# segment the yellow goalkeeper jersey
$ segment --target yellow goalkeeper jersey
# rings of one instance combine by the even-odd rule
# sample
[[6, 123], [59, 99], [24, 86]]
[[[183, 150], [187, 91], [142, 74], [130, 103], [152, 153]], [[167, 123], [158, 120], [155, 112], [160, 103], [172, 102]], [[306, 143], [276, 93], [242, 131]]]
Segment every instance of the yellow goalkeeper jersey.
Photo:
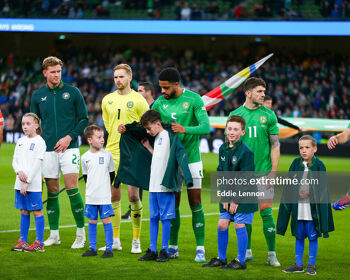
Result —
[[138, 93], [133, 90], [131, 90], [128, 94], [124, 95], [119, 94], [118, 91], [116, 91], [105, 96], [102, 101], [102, 108], [104, 124], [106, 129], [109, 134], [107, 142], [106, 150], [112, 153], [113, 157], [119, 156], [119, 144], [121, 135], [118, 131], [118, 126], [121, 124], [126, 124], [131, 123], [135, 121], [139, 122], [142, 116], [145, 111], [149, 110], [149, 107], [145, 99], [142, 95]]

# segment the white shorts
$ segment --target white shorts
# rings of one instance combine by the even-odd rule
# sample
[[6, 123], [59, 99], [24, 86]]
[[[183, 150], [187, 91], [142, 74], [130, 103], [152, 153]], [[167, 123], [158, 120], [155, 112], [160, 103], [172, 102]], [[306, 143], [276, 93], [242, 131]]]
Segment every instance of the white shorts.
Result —
[[55, 179], [60, 178], [60, 174], [62, 170], [63, 175], [75, 173], [79, 174], [80, 164], [80, 153], [79, 148], [72, 148], [67, 150], [63, 153], [56, 153], [55, 151], [47, 152], [45, 153], [43, 163], [43, 177], [48, 178]]
[[[274, 186], [272, 186], [264, 184], [257, 184], [258, 191], [259, 193], [262, 192], [265, 194], [260, 196], [258, 196], [259, 200], [272, 200], [274, 197]], [[267, 176], [264, 176], [260, 178], [267, 178]]]
[[[202, 161], [199, 162], [191, 163], [190, 162], [189, 167], [193, 180], [193, 186], [189, 189], [201, 189], [202, 187], [203, 169], [203, 165]], [[181, 191], [182, 189], [182, 184], [184, 179], [182, 170], [183, 169], [179, 168], [178, 177], [178, 190]]]

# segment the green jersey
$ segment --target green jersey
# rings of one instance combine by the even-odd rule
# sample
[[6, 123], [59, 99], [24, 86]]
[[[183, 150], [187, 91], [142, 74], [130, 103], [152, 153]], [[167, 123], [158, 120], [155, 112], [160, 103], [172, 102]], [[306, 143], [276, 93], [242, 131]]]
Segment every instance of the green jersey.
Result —
[[184, 90], [180, 96], [167, 100], [162, 96], [157, 99], [153, 105], [152, 109], [159, 111], [163, 122], [175, 122], [185, 127], [186, 133], [178, 135], [187, 152], [189, 160], [189, 163], [199, 162], [201, 159], [199, 149], [200, 135], [209, 134], [210, 132], [210, 125], [208, 115], [202, 99], [198, 94], [188, 90]]
[[275, 135], [280, 133], [277, 126], [277, 119], [275, 113], [271, 110], [261, 105], [256, 109], [249, 109], [244, 106], [242, 106], [232, 112], [231, 112], [229, 116], [233, 115], [237, 115], [241, 116], [245, 119], [246, 123], [246, 131], [245, 135], [241, 137], [244, 143], [245, 143], [253, 150], [254, 154], [255, 171], [271, 171], [271, 150], [269, 138], [269, 135]]

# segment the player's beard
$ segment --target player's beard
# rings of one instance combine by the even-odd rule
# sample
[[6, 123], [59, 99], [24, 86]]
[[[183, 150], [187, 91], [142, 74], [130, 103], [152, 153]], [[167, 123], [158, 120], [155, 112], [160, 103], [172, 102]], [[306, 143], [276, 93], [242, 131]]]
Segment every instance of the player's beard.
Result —
[[173, 98], [176, 97], [176, 91], [174, 88], [171, 93], [169, 94], [171, 95], [168, 95], [164, 94], [165, 99], [167, 99], [168, 100]]

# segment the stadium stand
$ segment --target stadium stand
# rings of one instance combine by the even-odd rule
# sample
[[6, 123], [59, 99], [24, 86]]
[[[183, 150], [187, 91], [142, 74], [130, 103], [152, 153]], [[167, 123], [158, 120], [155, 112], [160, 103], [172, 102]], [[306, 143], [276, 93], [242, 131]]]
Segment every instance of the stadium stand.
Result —
[[[122, 53], [108, 52], [97, 54], [90, 50], [80, 50], [64, 56], [65, 66], [62, 75], [64, 81], [79, 87], [87, 103], [91, 122], [103, 125], [101, 114], [101, 100], [105, 95], [113, 90], [113, 66], [119, 63], [126, 62], [132, 66], [134, 75], [133, 85], [136, 89], [138, 81], [149, 81], [157, 85], [157, 75], [163, 67], [173, 65], [180, 69], [183, 85], [203, 95], [248, 65], [240, 62], [233, 64], [229, 61], [205, 59], [196, 57], [190, 52], [180, 53], [176, 56], [167, 55], [165, 51], [154, 51], [150, 54], [126, 50]], [[275, 105], [274, 109], [279, 116], [331, 118], [336, 119], [350, 119], [350, 67], [348, 61], [340, 57], [327, 58], [323, 57], [281, 56], [277, 59], [266, 63], [263, 68], [258, 69], [255, 75], [264, 78], [268, 85], [267, 93], [273, 97]], [[30, 98], [33, 91], [43, 85], [44, 80], [41, 72], [40, 59], [22, 59], [12, 54], [0, 60], [0, 107], [4, 116], [6, 130], [18, 130], [20, 126], [20, 119], [29, 109]], [[240, 88], [229, 99], [210, 110], [209, 115], [227, 115], [233, 110], [242, 104], [244, 100], [244, 94]], [[156, 87], [156, 93], [159, 97], [159, 88]]]
[[231, 0], [219, 0], [215, 1], [195, 0], [178, 1], [174, 0], [149, 0], [145, 1], [137, 0], [105, 0], [101, 1], [95, 0], [38, 0], [34, 1], [28, 0], [5, 0], [0, 2], [0, 17], [31, 18], [66, 18], [87, 19], [91, 18], [108, 19], [152, 19], [175, 20], [292, 20], [349, 20], [350, 14], [350, 0]]

